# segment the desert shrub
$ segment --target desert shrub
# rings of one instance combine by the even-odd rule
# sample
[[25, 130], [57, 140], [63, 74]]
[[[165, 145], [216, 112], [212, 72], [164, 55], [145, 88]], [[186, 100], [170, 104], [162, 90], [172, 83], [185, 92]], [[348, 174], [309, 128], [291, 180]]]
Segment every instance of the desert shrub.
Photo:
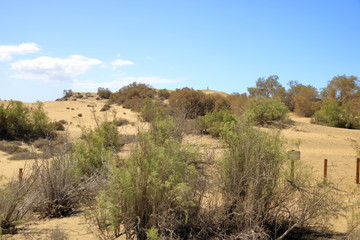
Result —
[[78, 206], [81, 192], [76, 188], [74, 176], [70, 174], [74, 166], [72, 162], [70, 154], [66, 153], [59, 153], [53, 156], [50, 160], [36, 161], [35, 165], [38, 172], [38, 179], [36, 182], [36, 202], [34, 206], [34, 211], [39, 213], [43, 217], [60, 217], [67, 216], [73, 213]]
[[117, 92], [111, 94], [110, 99], [110, 101], [122, 105], [126, 108], [137, 111], [141, 108], [142, 108], [144, 103], [144, 99], [148, 98], [152, 98], [156, 95], [156, 90], [145, 84], [138, 83], [134, 82], [122, 88]]
[[80, 114], [79, 112], [78, 117], [82, 117], [83, 116], [81, 112]]
[[197, 170], [189, 162], [194, 161], [199, 161], [200, 157], [197, 152], [183, 146], [177, 136], [173, 135], [175, 126], [171, 119], [153, 121], [155, 128], [151, 127], [149, 132], [140, 133], [136, 144], [127, 159], [123, 160], [122, 167], [112, 169], [109, 187], [98, 196], [97, 205], [93, 212], [93, 216], [97, 222], [98, 226], [104, 235], [108, 234], [115, 238], [125, 233], [128, 240], [135, 236], [139, 239], [145, 239], [150, 236], [159, 236], [163, 238], [178, 238], [183, 239], [190, 236], [192, 230], [191, 225], [200, 208], [201, 192], [203, 182]]
[[295, 182], [288, 180], [285, 166], [286, 156], [279, 133], [266, 133], [254, 128], [245, 121], [239, 121], [238, 123], [225, 125], [222, 136], [227, 147], [220, 165], [220, 184], [223, 197], [223, 215], [219, 219], [217, 230], [219, 235], [223, 234], [233, 239], [281, 239], [295, 231], [304, 232], [315, 227], [326, 226], [331, 218], [336, 216], [341, 209], [341, 203], [336, 198], [334, 188], [325, 186], [311, 186], [309, 176], [303, 175], [296, 178]]
[[120, 136], [115, 125], [110, 122], [102, 122], [97, 128], [93, 129], [83, 129], [83, 133], [81, 139], [75, 143], [71, 151], [71, 157], [74, 162], [75, 166], [73, 170], [75, 175], [81, 178], [85, 176], [89, 177], [95, 174], [105, 174], [109, 163], [114, 157], [114, 152], [118, 151], [121, 147]]
[[277, 123], [282, 124], [286, 123], [288, 119], [287, 114], [289, 111], [287, 107], [281, 101], [277, 99], [267, 98], [251, 98], [245, 112], [245, 113], [250, 120], [257, 124], [264, 125], [272, 124]]
[[233, 113], [239, 116], [243, 114], [246, 108], [248, 101], [248, 96], [244, 93], [245, 94], [241, 94], [234, 92], [236, 93], [233, 93], [227, 97], [228, 101], [230, 104], [230, 108]]
[[219, 137], [221, 133], [222, 129], [225, 124], [229, 124], [237, 122], [237, 118], [227, 110], [222, 110], [222, 111], [210, 113], [199, 117], [199, 128], [202, 133], [207, 133], [215, 137]]
[[22, 160], [37, 159], [43, 157], [43, 154], [34, 152], [27, 150], [27, 151], [15, 153], [7, 159], [12, 160]]
[[113, 124], [118, 127], [121, 126], [127, 125], [131, 123], [126, 119], [122, 118], [116, 118], [113, 120]]
[[12, 180], [0, 188], [0, 236], [3, 234], [15, 234], [17, 230], [16, 227], [17, 222], [21, 220], [31, 211], [35, 198], [32, 194], [30, 194], [33, 190], [34, 181], [36, 180], [36, 175], [32, 172], [24, 177], [20, 180]]
[[21, 148], [21, 142], [15, 141], [7, 141], [4, 140], [0, 141], [0, 151], [7, 152], [5, 153], [12, 154], [25, 151], [25, 149]]
[[261, 228], [269, 218], [270, 209], [275, 201], [274, 197], [276, 196], [275, 191], [280, 175], [282, 165], [285, 160], [285, 156], [281, 146], [281, 141], [279, 136], [272, 136], [261, 132], [243, 123], [238, 124], [231, 124], [226, 127], [222, 135], [224, 140], [229, 148], [225, 153], [221, 166], [221, 185], [228, 214], [236, 212], [237, 214], [228, 219], [230, 226], [232, 221], [238, 232]]
[[162, 89], [158, 91], [158, 95], [161, 100], [164, 100], [169, 98], [170, 96], [170, 92], [166, 89]]
[[319, 95], [317, 89], [310, 85], [306, 86], [295, 81], [290, 81], [289, 83], [290, 89], [286, 93], [286, 99], [285, 103], [288, 107], [290, 111], [294, 111], [297, 115], [301, 116], [310, 117], [320, 108]]
[[63, 96], [64, 98], [68, 98], [72, 97], [74, 93], [73, 92], [70, 88], [69, 90], [63, 90]]
[[229, 108], [230, 104], [225, 98], [217, 94], [213, 94], [207, 95], [200, 91], [198, 91], [188, 88], [181, 89], [177, 89], [176, 91], [172, 92], [169, 98], [169, 106], [171, 111], [174, 116], [182, 115], [187, 119], [194, 119], [199, 116], [203, 116], [207, 113], [215, 111], [219, 111], [223, 109]]
[[144, 100], [146, 101], [145, 102], [144, 107], [140, 109], [140, 116], [143, 121], [147, 122], [151, 122], [153, 121], [158, 117], [164, 118], [166, 111], [164, 107], [161, 103], [157, 101], [153, 101], [152, 99], [148, 98]]
[[316, 112], [311, 120], [312, 123], [334, 127], [354, 129], [360, 129], [360, 123], [359, 116], [353, 106], [349, 104], [345, 104], [341, 105], [334, 100], [325, 101], [321, 107], [321, 109]]
[[112, 92], [107, 88], [106, 89], [101, 87], [99, 87], [97, 91], [97, 95], [102, 99], [109, 99]]
[[0, 105], [0, 138], [13, 140], [14, 139], [23, 140], [27, 140], [36, 139], [42, 137], [54, 137], [54, 124], [51, 123], [44, 110], [42, 103], [39, 103], [32, 109], [27, 108], [22, 102], [16, 101], [10, 101], [6, 107], [4, 105]]
[[101, 109], [100, 111], [106, 111], [110, 110], [111, 106], [109, 104], [105, 104]]
[[66, 124], [68, 123], [64, 120], [59, 120], [61, 121], [56, 121], [52, 124], [54, 124], [54, 129], [57, 131], [65, 131], [64, 123], [65, 124]]

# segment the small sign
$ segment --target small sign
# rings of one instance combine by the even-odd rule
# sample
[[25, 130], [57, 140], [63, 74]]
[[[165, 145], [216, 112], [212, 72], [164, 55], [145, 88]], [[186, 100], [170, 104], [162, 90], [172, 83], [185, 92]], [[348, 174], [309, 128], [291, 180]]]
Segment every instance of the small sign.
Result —
[[288, 159], [291, 160], [300, 160], [300, 151], [299, 151], [292, 150], [287, 152], [288, 154]]

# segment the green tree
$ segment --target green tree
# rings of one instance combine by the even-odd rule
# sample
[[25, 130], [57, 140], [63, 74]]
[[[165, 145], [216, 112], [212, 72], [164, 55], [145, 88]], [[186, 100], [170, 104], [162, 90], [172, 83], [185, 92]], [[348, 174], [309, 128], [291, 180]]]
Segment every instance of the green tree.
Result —
[[248, 90], [250, 97], [260, 97], [273, 98], [277, 97], [278, 98], [283, 99], [285, 95], [285, 89], [278, 81], [279, 77], [276, 75], [272, 75], [267, 78], [259, 78], [256, 82], [256, 87], [254, 88], [248, 88]]
[[342, 76], [337, 76], [333, 77], [331, 81], [329, 82], [327, 87], [323, 90], [322, 94], [323, 98], [328, 99], [334, 99], [340, 103], [341, 104], [342, 104], [351, 99], [359, 95], [360, 86], [358, 77], [351, 75], [352, 76], [340, 75]]

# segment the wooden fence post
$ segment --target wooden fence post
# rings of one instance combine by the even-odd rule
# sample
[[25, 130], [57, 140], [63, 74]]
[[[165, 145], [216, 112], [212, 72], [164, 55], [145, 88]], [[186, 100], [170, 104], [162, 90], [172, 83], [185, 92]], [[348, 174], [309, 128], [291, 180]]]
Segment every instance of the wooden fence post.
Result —
[[324, 184], [328, 183], [327, 182], [327, 174], [328, 160], [326, 159], [324, 159]]
[[356, 169], [356, 184], [359, 184], [360, 180], [360, 174], [359, 176], [360, 168], [360, 158], [357, 158]]
[[23, 176], [23, 168], [19, 168], [19, 173], [18, 178], [19, 176], [19, 182], [22, 182]]

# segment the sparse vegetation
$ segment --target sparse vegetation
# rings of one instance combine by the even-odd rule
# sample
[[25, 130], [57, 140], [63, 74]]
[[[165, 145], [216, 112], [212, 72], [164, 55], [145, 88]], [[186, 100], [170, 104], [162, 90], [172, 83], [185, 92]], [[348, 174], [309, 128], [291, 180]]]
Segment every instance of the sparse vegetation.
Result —
[[170, 96], [170, 92], [166, 89], [162, 89], [158, 91], [158, 95], [161, 100], [164, 100], [169, 98]]
[[10, 101], [7, 106], [0, 105], [0, 139], [17, 140], [28, 140], [47, 137], [50, 138], [56, 135], [54, 134], [55, 127], [53, 123], [51, 123], [44, 110], [42, 103], [39, 103], [32, 109], [27, 108], [22, 102], [16, 101]]
[[191, 232], [192, 221], [196, 218], [199, 209], [203, 186], [199, 173], [189, 162], [194, 161], [199, 161], [200, 155], [195, 151], [182, 147], [176, 133], [174, 122], [169, 118], [163, 120], [159, 118], [152, 123], [151, 131], [138, 134], [138, 142], [131, 152], [129, 158], [123, 160], [122, 167], [112, 169], [109, 188], [99, 194], [97, 201], [97, 206], [93, 212], [93, 216], [96, 220], [100, 231], [105, 235], [116, 237], [124, 235], [131, 240], [135, 235], [137, 239], [146, 239], [148, 235], [153, 237], [158, 235], [164, 238], [187, 238]]
[[126, 108], [133, 110], [138, 111], [144, 106], [144, 102], [146, 98], [153, 98], [156, 94], [156, 90], [145, 84], [138, 83], [134, 82], [122, 88], [117, 92], [111, 94], [110, 99], [111, 102], [116, 103], [120, 105], [122, 105]]
[[[20, 102], [11, 102], [6, 106], [0, 106], [0, 137], [9, 140], [32, 140], [36, 151], [29, 151], [18, 141], [0, 141], [0, 150], [12, 155], [9, 160], [35, 159], [35, 163], [27, 175], [0, 186], [0, 234], [16, 233], [16, 223], [32, 211], [43, 217], [61, 217], [71, 215], [82, 205], [90, 209], [88, 216], [98, 225], [100, 239], [112, 239], [123, 236], [128, 239], [283, 239], [289, 236], [294, 239], [308, 231], [326, 231], [325, 225], [344, 208], [336, 194], [337, 188], [330, 184], [318, 184], [304, 168], [299, 169], [295, 179], [290, 179], [283, 142], [278, 132], [260, 130], [253, 124], [264, 126], [273, 125], [281, 127], [288, 122], [287, 113], [291, 110], [300, 116], [311, 116], [314, 123], [337, 127], [360, 128], [359, 111], [360, 103], [358, 93], [357, 78], [342, 76], [335, 77], [323, 91], [321, 100], [316, 89], [293, 82], [287, 92], [278, 81], [278, 76], [258, 79], [255, 88], [249, 88], [250, 98], [245, 94], [233, 94], [227, 97], [215, 94], [208, 94], [188, 88], [180, 89], [170, 93], [166, 89], [158, 91], [145, 84], [132, 83], [115, 93], [103, 88], [98, 89], [98, 96], [138, 111], [142, 120], [147, 122], [147, 130], [134, 135], [120, 135], [117, 127], [129, 124], [128, 120], [117, 117], [114, 109], [114, 120], [101, 122], [94, 116], [97, 128], [83, 128], [81, 138], [73, 143], [54, 135], [54, 130], [65, 130], [66, 121], [50, 122], [41, 103], [30, 109]], [[205, 159], [210, 149], [199, 149], [196, 143], [190, 146], [182, 141], [189, 123], [196, 129], [195, 134], [204, 133], [215, 137], [223, 144], [218, 162]], [[49, 239], [69, 239], [63, 231], [57, 228], [50, 233]], [[129, 154], [119, 153], [124, 145], [132, 142]], [[63, 95], [70, 95], [75, 99], [81, 96], [67, 89]], [[349, 236], [357, 238], [358, 232], [354, 230]], [[212, 202], [212, 198], [221, 200]]]
[[97, 95], [102, 99], [109, 99], [111, 95], [112, 92], [107, 88], [106, 89], [101, 87], [99, 87], [97, 91]]
[[68, 98], [72, 97], [74, 93], [73, 92], [70, 88], [69, 90], [64, 90], [63, 92], [63, 96], [64, 98]]
[[111, 106], [109, 104], [105, 104], [100, 110], [101, 112], [110, 110]]

